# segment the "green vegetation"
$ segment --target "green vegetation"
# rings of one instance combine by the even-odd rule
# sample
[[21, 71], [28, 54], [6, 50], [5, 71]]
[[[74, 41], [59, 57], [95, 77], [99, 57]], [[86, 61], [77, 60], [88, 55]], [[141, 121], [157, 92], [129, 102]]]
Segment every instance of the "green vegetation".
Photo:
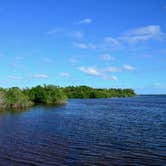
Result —
[[19, 88], [15, 87], [7, 89], [2, 89], [1, 87], [0, 92], [0, 108], [3, 109], [7, 109], [5, 108], [9, 109], [11, 108], [15, 109], [18, 109], [30, 106], [32, 105], [32, 103], [28, 97], [29, 96], [24, 95], [24, 93]]
[[2, 109], [6, 107], [6, 91], [4, 89], [0, 88], [0, 109]]
[[71, 86], [65, 87], [63, 88], [58, 86], [50, 85], [45, 85], [41, 86], [37, 86], [35, 87], [22, 89], [22, 90], [17, 87], [9, 88], [3, 89], [5, 88], [0, 88], [0, 109], [19, 109], [31, 106], [35, 104], [56, 105], [65, 104], [67, 100], [67, 98], [101, 98], [122, 97], [131, 97], [136, 95], [134, 91], [131, 89], [105, 89], [93, 88], [86, 86], [75, 86], [77, 87]]
[[121, 97], [131, 97], [136, 95], [134, 91], [131, 89], [105, 89], [97, 88], [93, 88], [86, 86], [75, 86], [77, 87], [71, 86], [70, 86], [63, 88], [63, 89], [68, 98], [104, 98]]
[[67, 99], [67, 98], [64, 92], [60, 87], [52, 85], [45, 85], [43, 86], [39, 86], [33, 87], [30, 89], [28, 88], [23, 90], [23, 93], [30, 98], [31, 101], [35, 103], [42, 104], [65, 104]]

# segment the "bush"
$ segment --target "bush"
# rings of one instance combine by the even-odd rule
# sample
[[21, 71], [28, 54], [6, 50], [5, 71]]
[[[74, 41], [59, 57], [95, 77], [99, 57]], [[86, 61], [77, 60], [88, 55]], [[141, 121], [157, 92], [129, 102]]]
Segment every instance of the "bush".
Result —
[[101, 89], [93, 88], [86, 86], [79, 86], [73, 87], [75, 86], [71, 86], [63, 88], [65, 93], [66, 94], [68, 98], [103, 98], [120, 97], [129, 97], [134, 96], [136, 95], [134, 91], [131, 89], [103, 89], [105, 88]]
[[6, 91], [6, 107], [9, 108], [22, 108], [27, 107], [32, 105], [32, 103], [29, 99], [28, 96], [24, 95], [24, 94], [19, 88], [15, 87], [11, 88]]
[[64, 92], [60, 87], [52, 85], [47, 85], [49, 86], [43, 85], [45, 86], [37, 86], [30, 89], [26, 89], [23, 91], [25, 95], [26, 94], [34, 103], [49, 104], [62, 104], [66, 103], [67, 98]]
[[0, 88], [0, 109], [4, 109], [6, 106], [6, 94], [4, 89]]
[[11, 108], [18, 109], [30, 106], [34, 103], [35, 104], [39, 103], [42, 104], [57, 104], [55, 105], [61, 104], [65, 104], [68, 97], [69, 98], [101, 98], [122, 97], [130, 97], [135, 95], [135, 92], [131, 89], [101, 89], [93, 88], [86, 86], [79, 86], [73, 87], [75, 86], [69, 86], [64, 88], [58, 87], [60, 86], [48, 85], [43, 85], [45, 86], [40, 86], [32, 87], [31, 89], [27, 88], [22, 90], [17, 87], [15, 87], [7, 89], [0, 88], [0, 109], [9, 109]]

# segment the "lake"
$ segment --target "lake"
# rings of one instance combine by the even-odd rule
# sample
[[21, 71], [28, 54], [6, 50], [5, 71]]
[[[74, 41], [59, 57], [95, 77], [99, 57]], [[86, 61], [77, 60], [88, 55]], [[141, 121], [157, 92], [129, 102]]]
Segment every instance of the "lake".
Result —
[[0, 116], [0, 166], [47, 166], [66, 165], [70, 166], [79, 165], [90, 165], [88, 166], [97, 165], [149, 165], [166, 165], [166, 96], [162, 95], [143, 95], [130, 98], [95, 99], [70, 99], [67, 105], [64, 106], [54, 107], [35, 106], [27, 111], [18, 113], [17, 112], [2, 114]]

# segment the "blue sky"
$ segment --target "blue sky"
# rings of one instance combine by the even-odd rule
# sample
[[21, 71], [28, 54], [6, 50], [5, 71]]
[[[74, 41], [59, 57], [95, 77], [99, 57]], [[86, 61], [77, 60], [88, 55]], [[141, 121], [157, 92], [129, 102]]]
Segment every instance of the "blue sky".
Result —
[[29, 87], [41, 84], [54, 84], [62, 86], [75, 85], [86, 85], [94, 87], [111, 88], [133, 88], [138, 94], [149, 93], [166, 93], [166, 18], [166, 0], [114, 0], [55, 0], [30, 0], [26, 1], [16, 0], [6, 0], [0, 2], [0, 87], [6, 87], [17, 86], [22, 87]]

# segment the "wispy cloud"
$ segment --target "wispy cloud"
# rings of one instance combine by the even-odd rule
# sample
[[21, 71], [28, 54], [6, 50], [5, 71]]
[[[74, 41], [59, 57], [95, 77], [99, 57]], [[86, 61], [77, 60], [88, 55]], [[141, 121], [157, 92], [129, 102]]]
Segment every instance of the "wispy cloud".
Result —
[[82, 32], [79, 30], [72, 30], [65, 28], [57, 28], [50, 30], [45, 33], [50, 36], [55, 36], [55, 35], [59, 37], [67, 37], [79, 39], [83, 38], [84, 35], [83, 32]]
[[43, 62], [48, 63], [53, 63], [54, 62], [53, 59], [46, 57], [45, 57], [41, 59]]
[[130, 45], [134, 44], [138, 44], [146, 41], [155, 40], [161, 40], [165, 38], [166, 34], [163, 32], [162, 31], [159, 25], [150, 25], [146, 26], [140, 27], [133, 29], [129, 30], [124, 32], [120, 35], [116, 37], [108, 36], [104, 38], [103, 47], [112, 49], [116, 49], [123, 48], [127, 46], [126, 44]]
[[112, 48], [116, 48], [120, 46], [120, 41], [118, 39], [108, 36], [109, 37], [105, 37], [104, 40], [105, 44], [104, 42], [106, 48], [106, 46]]
[[21, 80], [22, 78], [22, 77], [14, 75], [10, 75], [6, 78], [14, 80]]
[[119, 36], [119, 40], [124, 41], [122, 42], [132, 43], [136, 43], [146, 41], [152, 39], [158, 40], [163, 39], [161, 38], [165, 35], [164, 34], [161, 30], [160, 26], [158, 25], [149, 25], [147, 26], [146, 26], [130, 30], [126, 32], [120, 37]]
[[84, 35], [81, 31], [76, 30], [72, 31], [70, 34], [69, 32], [69, 36], [71, 36], [71, 37], [80, 39], [83, 38]]
[[69, 61], [70, 64], [74, 65], [78, 63], [80, 61], [78, 59], [74, 58], [70, 58]]
[[78, 68], [80, 69], [79, 70], [89, 75], [96, 76], [100, 76], [101, 74], [101, 72], [97, 69], [93, 67], [88, 67], [82, 66]]
[[105, 80], [110, 80], [117, 81], [118, 79], [118, 77], [114, 75], [112, 76], [111, 76], [107, 74], [104, 74], [100, 77]]
[[70, 74], [66, 72], [63, 72], [59, 73], [59, 76], [62, 77], [69, 77], [70, 75]]
[[111, 66], [107, 67], [101, 70], [104, 72], [109, 72], [114, 73], [121, 72], [123, 70], [119, 67], [118, 67]]
[[115, 81], [119, 79], [115, 76], [111, 76], [107, 74], [107, 72], [101, 69], [97, 69], [97, 68], [91, 66], [89, 67], [81, 66], [79, 69], [79, 70], [88, 75], [93, 76], [99, 77], [106, 80], [114, 80]]
[[146, 41], [155, 40], [160, 40], [165, 39], [166, 35], [161, 29], [159, 25], [147, 25], [149, 26], [140, 27], [123, 32], [122, 34], [116, 37], [108, 36], [104, 37], [102, 41], [90, 43], [74, 43], [74, 46], [78, 48], [85, 49], [91, 49], [108, 50], [112, 50], [125, 48], [130, 45], [137, 44], [139, 44]]
[[135, 67], [134, 67], [130, 65], [124, 64], [123, 67], [125, 70], [129, 70], [130, 71], [135, 70]]
[[142, 54], [138, 55], [139, 57], [140, 58], [148, 59], [153, 58], [153, 55], [149, 54]]
[[19, 66], [17, 63], [13, 62], [8, 65], [13, 68], [18, 68]]
[[64, 29], [62, 28], [56, 28], [51, 30], [50, 30], [45, 33], [48, 35], [52, 35], [62, 32], [64, 32]]
[[74, 46], [81, 49], [93, 49], [104, 50], [117, 49], [118, 47], [118, 50], [121, 46], [120, 42], [116, 39], [114, 39], [110, 37], [106, 37], [105, 39], [104, 37], [104, 40], [96, 42], [86, 42], [88, 43], [84, 42], [78, 42], [80, 43], [76, 42], [75, 41]]
[[90, 18], [85, 18], [81, 20], [76, 23], [77, 24], [88, 24], [92, 23], [92, 19]]
[[78, 43], [76, 42], [72, 45], [75, 45], [73, 46], [81, 49], [96, 49], [97, 47], [95, 44], [91, 43]]
[[100, 54], [100, 59], [106, 61], [114, 60], [116, 58], [113, 57], [109, 54], [102, 54], [101, 56]]
[[44, 79], [48, 78], [48, 75], [44, 74], [35, 74], [31, 76], [33, 77], [31, 78], [38, 78], [41, 79], [39, 78]]
[[[111, 66], [100, 68], [99, 68], [92, 66], [82, 66], [78, 68], [79, 70], [88, 75], [99, 77], [107, 80], [118, 80], [117, 76], [111, 74], [116, 73], [128, 71], [132, 71], [136, 69], [132, 66], [124, 64], [126, 65], [124, 65], [120, 67]], [[111, 75], [113, 76], [110, 76]]]
[[111, 79], [115, 81], [118, 80], [117, 76], [112, 76]]

